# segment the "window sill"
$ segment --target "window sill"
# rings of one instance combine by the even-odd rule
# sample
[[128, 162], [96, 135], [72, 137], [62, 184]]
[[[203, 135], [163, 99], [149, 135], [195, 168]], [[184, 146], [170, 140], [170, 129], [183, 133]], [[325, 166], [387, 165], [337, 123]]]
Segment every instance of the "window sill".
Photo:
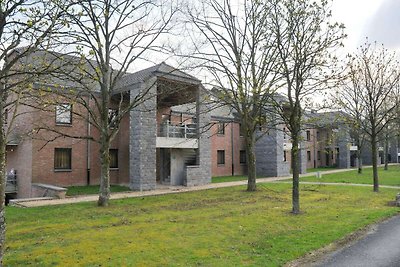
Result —
[[240, 163], [241, 166], [247, 166], [247, 163]]
[[54, 172], [72, 172], [72, 169], [54, 169]]
[[119, 171], [119, 168], [109, 168], [110, 171]]
[[217, 164], [217, 167], [224, 167], [226, 165], [224, 164]]
[[226, 134], [217, 134], [217, 136], [222, 137], [226, 136], [224, 135]]
[[56, 126], [68, 127], [72, 127], [72, 123], [56, 123]]

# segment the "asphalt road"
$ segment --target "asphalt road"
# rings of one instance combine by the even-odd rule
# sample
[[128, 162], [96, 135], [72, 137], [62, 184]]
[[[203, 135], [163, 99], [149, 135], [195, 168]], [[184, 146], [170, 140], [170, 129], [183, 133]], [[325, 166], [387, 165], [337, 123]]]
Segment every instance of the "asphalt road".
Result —
[[344, 248], [332, 253], [321, 262], [315, 265], [316, 266], [355, 267], [359, 266], [366, 267], [370, 266], [377, 267], [385, 267], [400, 266], [400, 216], [396, 216], [378, 225], [375, 231], [372, 231], [352, 245]]

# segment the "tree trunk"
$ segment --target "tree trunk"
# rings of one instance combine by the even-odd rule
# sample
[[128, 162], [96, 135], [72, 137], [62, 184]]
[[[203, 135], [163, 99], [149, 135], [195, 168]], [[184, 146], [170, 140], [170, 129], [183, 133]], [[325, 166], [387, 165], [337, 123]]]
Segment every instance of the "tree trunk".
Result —
[[377, 148], [376, 135], [374, 134], [372, 134], [371, 139], [371, 146], [373, 171], [373, 191], [375, 192], [379, 192], [378, 172], [377, 165]]
[[256, 160], [254, 151], [255, 141], [254, 133], [252, 133], [246, 129], [246, 149], [248, 177], [248, 180], [247, 191], [256, 191]]
[[362, 166], [363, 168], [362, 163], [361, 150], [359, 148], [360, 147], [359, 145], [356, 153], [357, 153], [357, 154], [358, 174], [362, 174]]
[[292, 213], [295, 214], [299, 214], [300, 212], [299, 191], [299, 179], [300, 169], [299, 162], [300, 164], [299, 153], [299, 134], [297, 133], [293, 134], [292, 132], [292, 148], [291, 152], [292, 164], [293, 179], [292, 194]]
[[[0, 134], [0, 266], [3, 266], [3, 257], [5, 250], [6, 223], [5, 214], [5, 199], [6, 179], [6, 159], [5, 154], [6, 152], [5, 147], [6, 149], [6, 144], [3, 127], [1, 127]], [[2, 125], [2, 122], [0, 122], [0, 125]]]
[[[100, 154], [101, 166], [100, 188], [98, 203], [98, 206], [108, 206], [109, 202], [110, 194], [110, 181], [109, 164], [110, 166], [109, 150], [110, 144], [106, 136], [104, 136], [102, 137], [101, 138], [101, 147], [100, 151], [101, 155]], [[102, 133], [102, 135], [105, 135], [105, 133]]]

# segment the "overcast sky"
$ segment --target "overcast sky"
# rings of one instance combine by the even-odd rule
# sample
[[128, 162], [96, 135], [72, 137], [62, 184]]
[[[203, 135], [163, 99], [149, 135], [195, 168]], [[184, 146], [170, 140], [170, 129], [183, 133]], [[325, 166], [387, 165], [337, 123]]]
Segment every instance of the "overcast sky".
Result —
[[336, 20], [345, 24], [348, 38], [345, 42], [347, 52], [354, 51], [357, 47], [364, 42], [366, 37], [372, 42], [376, 41], [385, 45], [385, 47], [393, 49], [400, 48], [400, 0], [334, 0], [333, 9], [333, 15]]

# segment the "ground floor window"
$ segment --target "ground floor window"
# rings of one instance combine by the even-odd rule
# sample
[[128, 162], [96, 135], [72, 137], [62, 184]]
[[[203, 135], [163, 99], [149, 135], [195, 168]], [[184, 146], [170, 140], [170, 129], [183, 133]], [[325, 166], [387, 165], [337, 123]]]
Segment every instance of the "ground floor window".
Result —
[[246, 164], [246, 151], [244, 150], [240, 150], [240, 164]]
[[109, 168], [115, 169], [118, 168], [118, 149], [110, 149], [109, 152], [110, 160], [110, 164]]
[[287, 151], [284, 151], [283, 154], [283, 161], [286, 162], [287, 162]]
[[217, 150], [217, 164], [221, 165], [225, 164], [225, 150]]
[[71, 163], [71, 159], [72, 149], [70, 148], [55, 148], [54, 159], [54, 169], [57, 170], [71, 170], [72, 168]]
[[311, 151], [307, 151], [307, 157], [308, 161], [311, 161]]

